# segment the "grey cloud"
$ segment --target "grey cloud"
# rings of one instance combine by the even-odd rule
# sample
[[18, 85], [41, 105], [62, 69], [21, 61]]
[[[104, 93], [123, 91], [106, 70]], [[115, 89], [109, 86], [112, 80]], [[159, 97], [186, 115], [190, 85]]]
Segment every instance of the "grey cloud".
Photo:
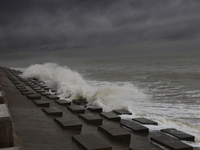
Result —
[[46, 51], [69, 50], [81, 48], [89, 48], [101, 46], [110, 46], [123, 45], [149, 41], [151, 42], [185, 40], [198, 38], [200, 34], [200, 21], [199, 17], [200, 11], [200, 1], [194, 0], [141, 0], [129, 0], [125, 1], [115, 0], [57, 0], [58, 1], [52, 0], [19, 0], [15, 1], [9, 0], [2, 0], [0, 3], [0, 53], [4, 53], [18, 51]]

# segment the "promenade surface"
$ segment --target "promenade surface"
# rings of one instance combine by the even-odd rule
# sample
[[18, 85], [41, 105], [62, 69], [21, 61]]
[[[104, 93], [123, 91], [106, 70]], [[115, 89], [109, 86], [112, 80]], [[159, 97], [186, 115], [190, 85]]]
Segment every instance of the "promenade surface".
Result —
[[[2, 89], [5, 94], [6, 101], [12, 118], [14, 130], [15, 146], [20, 150], [79, 150], [84, 148], [76, 141], [81, 141], [85, 144], [81, 145], [86, 147], [87, 150], [87, 141], [89, 146], [96, 144], [100, 143], [98, 150], [105, 149], [122, 150], [126, 150], [130, 149], [135, 150], [155, 150], [164, 149], [164, 148], [155, 144], [155, 140], [152, 140], [152, 137], [156, 136], [162, 136], [166, 134], [160, 131], [138, 132], [134, 132], [126, 127], [121, 128], [119, 120], [112, 121], [112, 119], [106, 118], [98, 112], [93, 112], [81, 106], [76, 103], [70, 102], [71, 106], [76, 106], [82, 108], [84, 108], [85, 112], [72, 112], [69, 107], [61, 105], [55, 102], [55, 99], [44, 96], [38, 92], [35, 92], [39, 89], [34, 90], [33, 85], [31, 88], [30, 84], [37, 82], [31, 82], [34, 80], [20, 80], [19, 76], [20, 72], [13, 71], [9, 69], [4, 68], [0, 68], [0, 82]], [[41, 99], [50, 104], [49, 108], [55, 107], [62, 111], [62, 117], [50, 115], [45, 112], [46, 107], [41, 107], [36, 105], [34, 101], [22, 94], [23, 90], [19, 87], [17, 88], [15, 84], [22, 85], [30, 92], [36, 93], [41, 96]], [[76, 126], [75, 128], [64, 128], [58, 123], [63, 118], [71, 118], [72, 120], [81, 124], [81, 127]], [[96, 116], [96, 117], [101, 119], [96, 122], [89, 122], [88, 120], [84, 120], [84, 115], [91, 115], [91, 114]], [[119, 133], [119, 138], [111, 133], [107, 133], [106, 129], [111, 132]], [[93, 135], [96, 139], [97, 136], [97, 141], [93, 140]], [[41, 86], [41, 81], [36, 84]], [[195, 150], [199, 150], [199, 148], [192, 148]], [[120, 137], [120, 134], [125, 135]], [[125, 136], [127, 134], [130, 136]], [[113, 129], [116, 128], [116, 131]], [[102, 118], [102, 122], [100, 121]]]

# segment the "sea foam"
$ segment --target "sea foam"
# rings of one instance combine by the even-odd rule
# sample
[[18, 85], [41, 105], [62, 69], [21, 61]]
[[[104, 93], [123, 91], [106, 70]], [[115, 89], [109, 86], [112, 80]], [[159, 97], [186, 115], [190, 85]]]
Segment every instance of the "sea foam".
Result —
[[76, 71], [72, 70], [65, 66], [61, 67], [54, 63], [46, 63], [44, 64], [38, 64], [32, 65], [25, 70], [22, 75], [23, 78], [35, 78], [43, 81], [50, 87], [57, 90], [59, 94], [60, 98], [70, 100], [76, 99], [80, 98], [85, 99], [90, 103], [88, 104], [94, 104], [103, 107], [104, 111], [110, 111], [114, 109], [120, 109], [124, 108], [126, 109], [130, 109], [130, 103], [133, 99], [138, 100], [146, 98], [146, 95], [142, 92], [135, 86], [129, 83], [125, 83], [121, 84], [116, 83], [106, 82], [106, 84], [101, 83], [100, 87], [98, 82], [91, 84], [92, 81], [85, 80], [81, 74]]

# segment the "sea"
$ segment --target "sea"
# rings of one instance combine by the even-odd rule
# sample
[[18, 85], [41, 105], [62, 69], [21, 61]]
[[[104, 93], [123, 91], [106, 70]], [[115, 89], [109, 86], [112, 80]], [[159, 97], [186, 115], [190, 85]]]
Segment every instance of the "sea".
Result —
[[60, 99], [64, 99], [70, 101], [76, 98], [81, 98], [85, 99], [89, 102], [88, 105], [97, 105], [103, 108], [103, 111], [111, 111], [114, 109], [125, 109], [131, 111], [133, 115], [120, 115], [124, 119], [129, 119], [140, 117], [144, 117], [158, 122], [158, 126], [148, 125], [146, 126], [151, 130], [158, 130], [166, 128], [175, 128], [179, 130], [195, 136], [195, 142], [185, 142], [195, 147], [200, 147], [200, 54], [176, 54], [172, 55], [140, 56], [131, 57], [80, 59], [62, 59], [58, 61], [34, 64], [26, 67], [16, 68], [15, 69], [23, 71], [22, 78], [36, 78], [45, 82], [49, 86], [58, 91]]

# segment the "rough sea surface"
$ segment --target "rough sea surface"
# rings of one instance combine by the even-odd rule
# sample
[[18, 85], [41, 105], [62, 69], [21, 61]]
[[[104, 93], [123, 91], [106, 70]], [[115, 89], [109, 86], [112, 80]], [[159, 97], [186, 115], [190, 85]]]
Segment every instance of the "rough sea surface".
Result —
[[147, 56], [124, 58], [85, 59], [67, 60], [59, 61], [59, 64], [53, 63], [48, 63], [31, 65], [27, 68], [20, 68], [25, 72], [21, 75], [25, 78], [35, 77], [46, 82], [47, 85], [57, 90], [60, 94], [60, 98], [68, 100], [78, 97], [86, 98], [90, 103], [103, 107], [104, 111], [109, 111], [120, 108], [127, 109], [133, 113], [132, 117], [128, 115], [123, 115], [122, 118], [130, 119], [134, 117], [145, 117], [158, 122], [159, 126], [147, 126], [152, 130], [158, 130], [164, 128], [175, 128], [193, 135], [195, 136], [195, 142], [189, 143], [194, 146], [200, 146], [200, 55], [191, 54], [185, 55]]

